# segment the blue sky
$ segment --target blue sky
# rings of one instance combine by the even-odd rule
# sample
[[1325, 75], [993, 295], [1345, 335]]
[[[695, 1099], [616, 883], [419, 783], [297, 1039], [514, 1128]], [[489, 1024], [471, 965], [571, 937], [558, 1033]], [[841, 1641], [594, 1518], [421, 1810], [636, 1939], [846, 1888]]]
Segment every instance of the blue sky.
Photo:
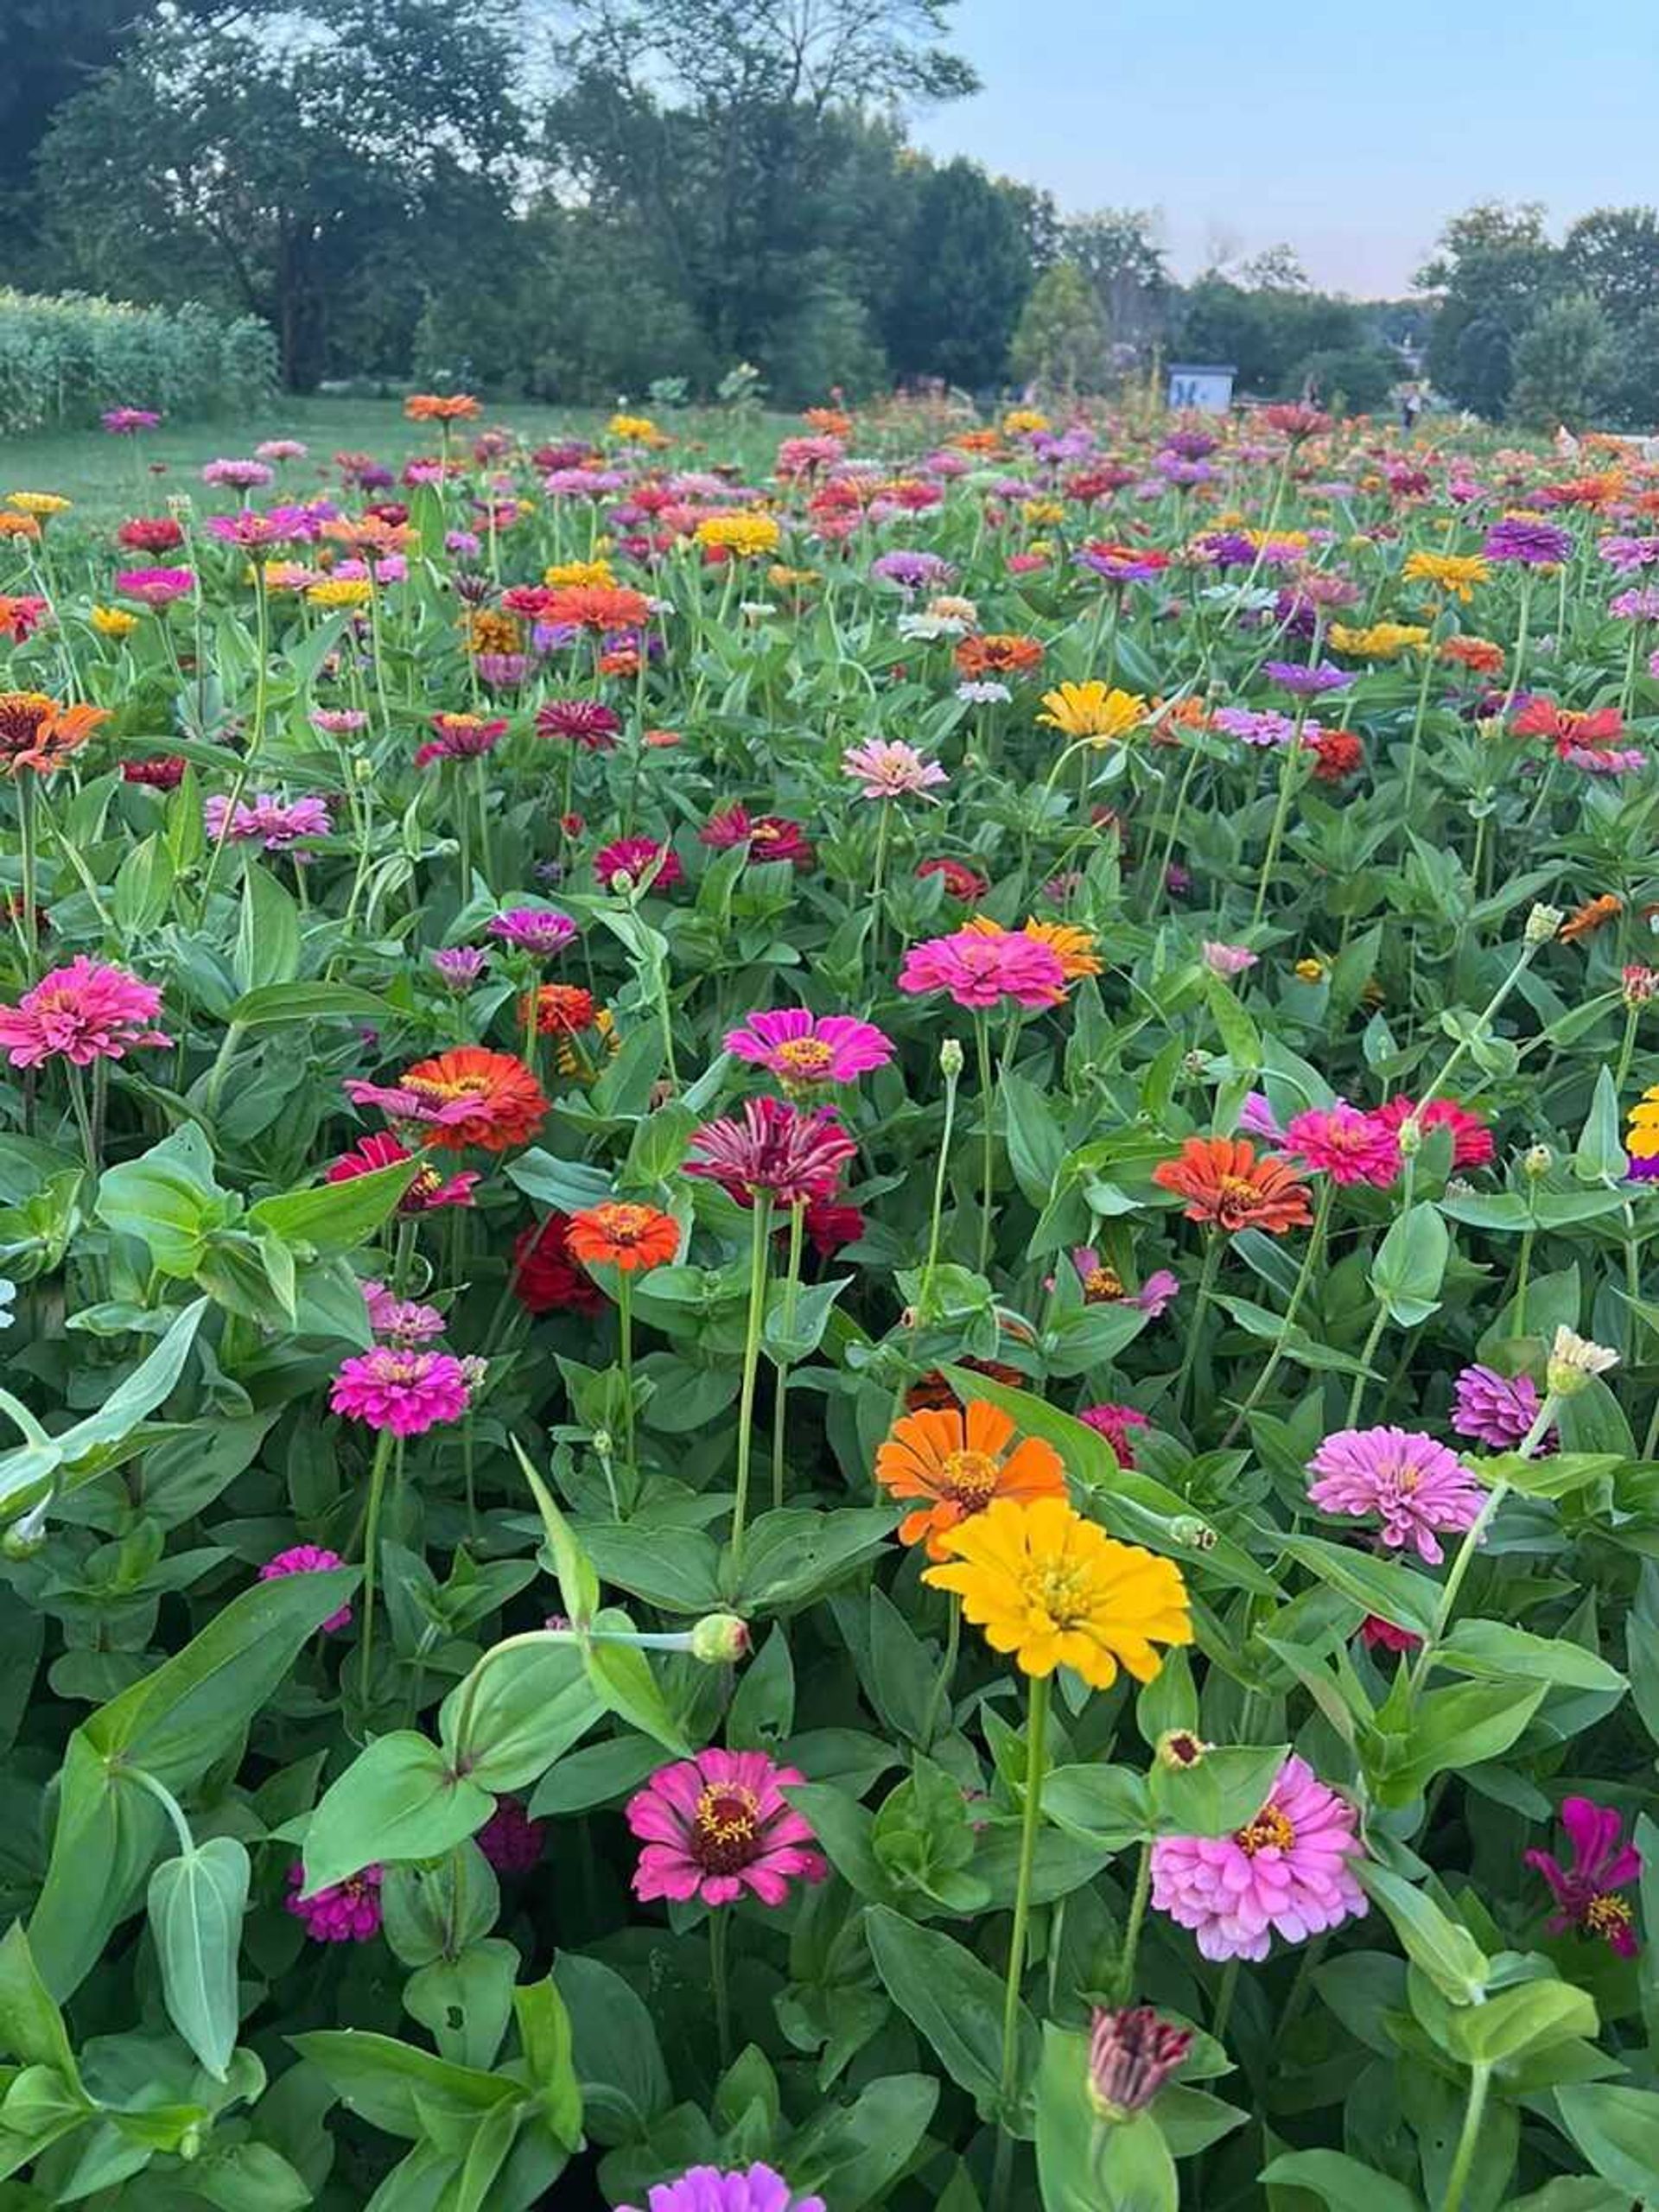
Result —
[[958, 0], [956, 41], [986, 84], [980, 96], [917, 118], [916, 137], [938, 154], [969, 153], [995, 169], [1047, 187], [1068, 212], [1109, 204], [1156, 207], [1177, 273], [1192, 274], [1222, 245], [1246, 253], [1284, 239], [1296, 246], [1316, 283], [1363, 295], [1404, 292], [1446, 216], [1481, 197], [1543, 200], [1557, 227], [1594, 205], [1659, 200], [1659, 167], [1650, 152], [1659, 96], [1659, 42], [1645, 3], [1560, 9], [1542, 0], [1446, 0], [1443, 6], [1376, 4], [1359, 13], [1229, 0]]

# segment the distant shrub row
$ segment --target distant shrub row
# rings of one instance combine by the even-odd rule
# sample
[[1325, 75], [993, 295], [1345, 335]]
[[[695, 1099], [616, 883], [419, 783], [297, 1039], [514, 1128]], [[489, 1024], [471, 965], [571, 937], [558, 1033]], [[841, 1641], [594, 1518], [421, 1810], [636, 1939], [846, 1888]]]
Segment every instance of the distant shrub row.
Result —
[[274, 389], [276, 371], [276, 345], [268, 327], [252, 316], [232, 320], [192, 302], [174, 310], [132, 306], [84, 295], [30, 296], [0, 288], [0, 435], [55, 426], [82, 427], [94, 423], [102, 410], [118, 404], [153, 408], [176, 418], [255, 407]]

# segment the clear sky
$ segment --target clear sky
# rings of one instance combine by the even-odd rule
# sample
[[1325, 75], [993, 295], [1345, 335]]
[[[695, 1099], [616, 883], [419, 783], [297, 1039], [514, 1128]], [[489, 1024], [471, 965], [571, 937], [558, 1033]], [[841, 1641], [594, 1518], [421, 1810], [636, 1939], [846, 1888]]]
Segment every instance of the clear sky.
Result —
[[986, 86], [979, 96], [918, 117], [915, 136], [936, 154], [969, 153], [993, 169], [1048, 188], [1068, 213], [1110, 205], [1156, 208], [1176, 273], [1187, 276], [1224, 249], [1248, 253], [1282, 240], [1295, 245], [1316, 284], [1367, 296], [1404, 293], [1446, 216], [1484, 197], [1542, 200], [1557, 227], [1595, 205], [1659, 202], [1654, 120], [1659, 111], [1659, 15], [1649, 0], [1446, 0], [1346, 10], [1247, 0], [958, 0], [956, 41]]

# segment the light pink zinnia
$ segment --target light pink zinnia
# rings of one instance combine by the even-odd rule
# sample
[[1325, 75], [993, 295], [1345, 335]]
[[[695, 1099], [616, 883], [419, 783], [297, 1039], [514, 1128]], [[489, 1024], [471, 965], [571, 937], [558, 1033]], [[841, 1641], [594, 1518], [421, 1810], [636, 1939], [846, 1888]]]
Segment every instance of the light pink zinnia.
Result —
[[1258, 963], [1260, 956], [1247, 947], [1205, 939], [1200, 947], [1204, 963], [1214, 974], [1224, 978], [1230, 978], [1246, 971]]
[[442, 1334], [446, 1325], [444, 1315], [430, 1305], [402, 1297], [378, 1281], [363, 1280], [361, 1287], [372, 1330], [377, 1337], [404, 1349], [432, 1339]]
[[346, 1359], [331, 1386], [331, 1410], [400, 1437], [419, 1434], [433, 1426], [457, 1420], [467, 1411], [469, 1395], [465, 1371], [460, 1361], [445, 1353], [379, 1347]]
[[724, 1050], [775, 1075], [788, 1093], [810, 1092], [823, 1085], [853, 1083], [861, 1074], [885, 1065], [893, 1058], [893, 1042], [876, 1026], [849, 1015], [816, 1017], [804, 1008], [752, 1012], [740, 1027], [725, 1034]]
[[1485, 1491], [1451, 1450], [1426, 1434], [1389, 1425], [1336, 1432], [1325, 1439], [1308, 1465], [1316, 1478], [1307, 1489], [1310, 1501], [1327, 1512], [1380, 1517], [1382, 1544], [1395, 1550], [1411, 1543], [1426, 1563], [1439, 1564], [1444, 1556], [1437, 1534], [1465, 1531], [1474, 1523], [1484, 1503]]
[[[264, 1564], [257, 1572], [259, 1580], [280, 1580], [292, 1574], [324, 1571], [340, 1567], [346, 1563], [339, 1554], [326, 1548], [303, 1543], [285, 1549]], [[325, 1618], [321, 1624], [321, 1633], [333, 1634], [349, 1625], [353, 1617], [352, 1606], [346, 1604]]]
[[1196, 1934], [1199, 1953], [1211, 1961], [1266, 1959], [1274, 1932], [1294, 1943], [1368, 1912], [1368, 1902], [1349, 1862], [1363, 1855], [1354, 1806], [1320, 1782], [1301, 1758], [1293, 1755], [1285, 1761], [1267, 1803], [1250, 1822], [1228, 1837], [1167, 1836], [1154, 1841], [1151, 1854], [1151, 1904]]
[[149, 1025], [162, 1007], [159, 989], [120, 968], [77, 955], [67, 966], [50, 971], [13, 1007], [0, 1006], [0, 1046], [15, 1068], [35, 1067], [55, 1057], [83, 1068], [101, 1058], [120, 1059], [133, 1047], [166, 1047], [174, 1040]]
[[993, 1009], [1007, 998], [1030, 1007], [1059, 1003], [1065, 997], [1065, 972], [1058, 957], [1048, 944], [1018, 931], [995, 936], [966, 931], [917, 944], [908, 950], [898, 982], [899, 989], [914, 995], [945, 991], [957, 1005], [974, 1011]]
[[203, 816], [206, 834], [216, 842], [225, 839], [233, 842], [260, 842], [266, 851], [284, 850], [299, 837], [329, 835], [332, 824], [327, 804], [321, 798], [307, 796], [288, 802], [271, 793], [256, 793], [251, 802], [238, 802], [232, 810], [228, 797], [215, 794], [204, 801]]
[[846, 750], [842, 756], [842, 772], [859, 783], [861, 796], [873, 799], [892, 799], [906, 796], [928, 797], [931, 788], [949, 781], [944, 767], [901, 741], [872, 739]]
[[631, 1832], [645, 1842], [632, 1880], [634, 1892], [642, 1901], [662, 1897], [683, 1903], [696, 1897], [709, 1906], [730, 1904], [748, 1889], [768, 1906], [785, 1903], [791, 1879], [820, 1883], [830, 1872], [826, 1859], [809, 1847], [816, 1841], [814, 1831], [782, 1796], [779, 1786], [800, 1783], [805, 1777], [793, 1767], [778, 1766], [762, 1751], [728, 1751], [712, 1746], [690, 1759], [664, 1766], [630, 1801], [626, 1812]]
[[1400, 1173], [1401, 1159], [1397, 1133], [1375, 1116], [1339, 1100], [1330, 1109], [1309, 1109], [1294, 1116], [1286, 1128], [1284, 1141], [1287, 1149], [1299, 1155], [1311, 1170], [1328, 1174], [1339, 1186], [1362, 1183], [1380, 1188], [1388, 1187]]

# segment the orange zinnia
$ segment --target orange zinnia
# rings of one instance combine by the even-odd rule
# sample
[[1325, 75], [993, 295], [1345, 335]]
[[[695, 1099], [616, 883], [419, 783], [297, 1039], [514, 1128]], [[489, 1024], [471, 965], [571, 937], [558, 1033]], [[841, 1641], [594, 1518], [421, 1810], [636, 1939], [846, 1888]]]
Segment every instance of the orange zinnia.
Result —
[[1439, 649], [1440, 658], [1463, 666], [1475, 674], [1499, 675], [1504, 667], [1504, 654], [1502, 647], [1491, 641], [1471, 635], [1457, 635], [1444, 640]]
[[110, 716], [110, 710], [85, 705], [65, 708], [44, 694], [0, 691], [0, 772], [16, 773], [25, 768], [48, 772]]
[[424, 1135], [428, 1146], [459, 1150], [472, 1145], [498, 1154], [526, 1141], [538, 1131], [550, 1103], [534, 1074], [518, 1056], [480, 1047], [462, 1046], [439, 1054], [407, 1070], [400, 1087], [440, 1104], [467, 1098], [475, 1102], [475, 1109], [459, 1122], [429, 1127]]
[[538, 620], [550, 625], [569, 625], [598, 632], [627, 629], [643, 625], [650, 615], [650, 603], [645, 594], [625, 586], [587, 585], [554, 588], [547, 593], [544, 607], [538, 613]]
[[1036, 639], [1006, 633], [989, 633], [963, 639], [955, 652], [958, 671], [968, 678], [1027, 672], [1041, 664], [1044, 648]]
[[[536, 1027], [540, 1034], [568, 1035], [593, 1027], [596, 1007], [591, 992], [582, 987], [561, 983], [542, 984], [535, 993], [533, 1010]], [[533, 1009], [529, 994], [519, 1000], [519, 1020], [528, 1022]]]
[[1603, 893], [1580, 906], [1560, 928], [1558, 935], [1562, 942], [1577, 942], [1592, 934], [1619, 916], [1623, 910], [1623, 902], [1615, 893]]
[[637, 1203], [606, 1202], [570, 1217], [564, 1236], [568, 1249], [586, 1264], [609, 1263], [625, 1273], [648, 1270], [674, 1259], [679, 1249], [680, 1228], [673, 1217], [656, 1208]]
[[874, 1478], [893, 1497], [927, 1501], [906, 1516], [897, 1532], [906, 1545], [925, 1538], [928, 1557], [938, 1561], [949, 1556], [940, 1540], [947, 1531], [1001, 1497], [1023, 1503], [1042, 1497], [1066, 1497], [1065, 1465], [1052, 1445], [1030, 1437], [1007, 1451], [1016, 1427], [1013, 1418], [985, 1402], [970, 1401], [966, 1408], [914, 1412], [898, 1419], [875, 1455]]
[[475, 418], [480, 412], [480, 401], [473, 396], [462, 394], [447, 395], [416, 394], [406, 397], [404, 405], [404, 416], [410, 421], [452, 422]]
[[1210, 1224], [1229, 1234], [1256, 1227], [1277, 1236], [1311, 1222], [1307, 1183], [1286, 1160], [1268, 1154], [1258, 1160], [1252, 1144], [1242, 1139], [1195, 1137], [1185, 1140], [1178, 1156], [1156, 1166], [1152, 1179], [1159, 1186], [1186, 1198], [1185, 1217]]

